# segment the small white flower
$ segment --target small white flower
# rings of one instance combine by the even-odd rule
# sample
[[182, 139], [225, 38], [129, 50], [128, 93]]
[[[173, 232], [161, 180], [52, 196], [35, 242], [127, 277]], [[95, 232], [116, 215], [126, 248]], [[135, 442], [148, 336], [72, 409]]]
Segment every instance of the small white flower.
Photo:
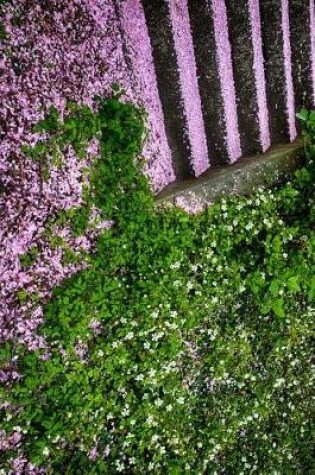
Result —
[[48, 448], [49, 447], [45, 447], [43, 450], [43, 454], [45, 457], [49, 456], [50, 452]]
[[117, 461], [116, 464], [117, 469], [120, 473], [121, 472], [123, 471], [125, 467], [124, 463]]
[[181, 405], [185, 403], [185, 401], [184, 397], [179, 397], [177, 400], [178, 404], [182, 404]]
[[152, 425], [154, 421], [154, 419], [152, 415], [149, 415], [146, 420], [146, 422], [148, 425]]
[[137, 375], [135, 379], [138, 381], [142, 381], [144, 379], [144, 375], [141, 373]]

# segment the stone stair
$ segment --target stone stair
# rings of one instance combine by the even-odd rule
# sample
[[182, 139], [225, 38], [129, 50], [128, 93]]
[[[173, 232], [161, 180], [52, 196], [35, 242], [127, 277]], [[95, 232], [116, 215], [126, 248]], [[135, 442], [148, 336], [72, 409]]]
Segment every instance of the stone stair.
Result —
[[[116, 0], [117, 14], [122, 17], [124, 47], [128, 61], [136, 74], [154, 76], [149, 79], [157, 88], [147, 89], [143, 99], [144, 104], [152, 102], [152, 94], [162, 119], [158, 133], [163, 143], [163, 150], [168, 150], [171, 172], [160, 197], [173, 196], [175, 189], [178, 193], [190, 186], [198, 186], [198, 180], [211, 177], [211, 171], [223, 166], [221, 173], [231, 165], [242, 161], [248, 157], [244, 164], [256, 160], [263, 164], [260, 156], [276, 146], [277, 156], [281, 155], [281, 144], [283, 144], [283, 161], [287, 155], [287, 144], [294, 142], [298, 134], [295, 112], [303, 106], [315, 107], [315, 25], [314, 0]], [[143, 54], [152, 66], [146, 70], [134, 62], [135, 48], [139, 48], [138, 57], [144, 44], [150, 45]], [[133, 14], [142, 20], [136, 24], [141, 31], [132, 28]], [[300, 150], [298, 145], [291, 148], [290, 157], [293, 149]]]

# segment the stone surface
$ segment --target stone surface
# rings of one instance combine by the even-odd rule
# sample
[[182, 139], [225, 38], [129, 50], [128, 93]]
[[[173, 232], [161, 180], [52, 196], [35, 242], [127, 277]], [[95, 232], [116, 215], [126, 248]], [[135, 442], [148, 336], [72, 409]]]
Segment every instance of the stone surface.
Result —
[[258, 119], [258, 113], [257, 94], [253, 64], [254, 60], [250, 19], [248, 8], [248, 0], [226, 0], [229, 30], [232, 49], [232, 53], [237, 102], [237, 107], [242, 150], [244, 156], [262, 151], [260, 141], [260, 133]]
[[314, 106], [313, 97], [312, 59], [312, 34], [315, 34], [315, 31], [311, 32], [311, 14], [310, 10], [312, 2], [309, 0], [290, 0], [290, 15], [291, 37], [293, 68], [293, 74], [297, 111], [302, 107], [310, 108]]
[[172, 154], [173, 162], [173, 166], [177, 179], [183, 179], [193, 175], [193, 171], [189, 159], [191, 152], [186, 132], [187, 128], [185, 121], [183, 103], [181, 95], [179, 72], [177, 66], [174, 39], [171, 24], [169, 6], [165, 0], [143, 0], [143, 6], [150, 37], [157, 78], [157, 82], [165, 120], [165, 128]]
[[[266, 151], [272, 145], [293, 141], [296, 136], [296, 125], [295, 112], [303, 105], [311, 105], [313, 88], [312, 45], [311, 10], [315, 0], [195, 0], [114, 0], [118, 21], [123, 11], [127, 20], [122, 28], [123, 48], [130, 74], [135, 83], [145, 83], [142, 96], [147, 106], [154, 95], [156, 99], [151, 112], [147, 109], [153, 118], [156, 114], [158, 102], [161, 126], [154, 131], [154, 136], [165, 144], [165, 148], [159, 147], [157, 153], [149, 155], [155, 158], [154, 174], [161, 176], [159, 187], [155, 187], [154, 192], [160, 191], [164, 185], [175, 179], [173, 186], [183, 186], [196, 176], [204, 177], [209, 164], [213, 168], [237, 162], [240, 156], [245, 157]], [[174, 174], [168, 173], [163, 181], [166, 161], [168, 165], [167, 171], [174, 169]], [[250, 161], [261, 160], [256, 156], [251, 156]], [[163, 161], [167, 148], [168, 160]], [[155, 88], [150, 86], [154, 77]]]
[[226, 126], [224, 123], [224, 106], [220, 88], [220, 84], [216, 54], [216, 47], [213, 18], [209, 8], [207, 0], [196, 0], [188, 3], [195, 53], [197, 69], [197, 75], [199, 84], [202, 106], [207, 138], [209, 159], [211, 165], [225, 164], [228, 160], [227, 156], [226, 135]]
[[292, 74], [290, 54], [290, 46], [289, 23], [287, 15], [288, 0], [264, 0], [260, 2], [261, 11], [265, 64], [265, 71], [267, 83], [267, 96], [270, 115], [271, 135], [273, 144], [280, 143], [287, 139], [294, 139], [295, 118], [294, 120], [295, 109], [293, 93], [291, 86], [292, 78]]
[[179, 184], [172, 184], [160, 193], [156, 198], [158, 203], [167, 202], [173, 203], [179, 198], [184, 198], [187, 202], [198, 199], [202, 202], [213, 202], [221, 196], [234, 194], [238, 195], [249, 194], [256, 188], [260, 186], [270, 186], [281, 181], [293, 170], [302, 164], [304, 160], [304, 151], [302, 138], [291, 144], [273, 146], [267, 153], [241, 159], [238, 163], [228, 166], [210, 170], [197, 180], [186, 180]]

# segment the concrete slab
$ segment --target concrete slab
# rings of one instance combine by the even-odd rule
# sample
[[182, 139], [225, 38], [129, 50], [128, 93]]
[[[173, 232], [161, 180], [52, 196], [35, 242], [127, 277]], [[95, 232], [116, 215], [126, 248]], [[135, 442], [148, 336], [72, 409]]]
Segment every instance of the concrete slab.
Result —
[[187, 124], [185, 120], [184, 110], [180, 87], [180, 78], [176, 58], [176, 54], [174, 40], [171, 23], [169, 5], [165, 0], [143, 0], [142, 3], [151, 40], [152, 50], [157, 78], [157, 82], [165, 120], [165, 127], [167, 136], [172, 153], [173, 166], [177, 179], [183, 179], [193, 175], [193, 170], [189, 159], [191, 155], [191, 150], [189, 141], [187, 135]]
[[249, 0], [226, 0], [227, 13], [231, 44], [232, 46], [232, 54], [237, 101], [238, 117], [242, 151], [243, 156], [247, 156], [256, 153], [262, 152], [262, 147], [260, 134], [258, 93], [258, 87], [265, 88], [264, 80], [257, 86], [256, 81], [254, 63], [253, 33], [251, 26], [251, 20], [249, 12]]
[[292, 75], [291, 44], [289, 26], [289, 4], [288, 0], [264, 0], [260, 2], [265, 63], [265, 70], [267, 85], [267, 91], [268, 107], [270, 115], [270, 120], [272, 143], [274, 144], [283, 142], [286, 138], [292, 141], [296, 136], [295, 108]]
[[183, 198], [188, 202], [192, 199], [197, 199], [205, 203], [214, 201], [224, 195], [246, 195], [251, 193], [256, 188], [260, 186], [271, 186], [282, 181], [287, 177], [289, 173], [296, 169], [304, 163], [304, 144], [303, 140], [299, 138], [294, 143], [274, 146], [267, 153], [244, 158], [232, 165], [218, 168], [212, 168], [197, 180], [186, 180], [179, 184], [175, 184], [171, 185], [162, 191], [156, 198], [157, 203], [161, 203], [166, 202], [175, 203], [176, 199]]
[[311, 9], [315, 7], [310, 0], [290, 0], [290, 22], [291, 38], [292, 52], [293, 74], [296, 102], [296, 107], [298, 111], [301, 107], [311, 108], [314, 106], [313, 74], [312, 65], [312, 43], [314, 32], [311, 27]]
[[224, 108], [219, 76], [217, 54], [217, 48], [215, 36], [213, 16], [207, 0], [196, 0], [188, 3], [191, 26], [194, 45], [198, 79], [204, 120], [207, 138], [209, 159], [211, 166], [221, 164], [228, 163], [228, 158], [226, 138], [226, 125], [224, 122]]

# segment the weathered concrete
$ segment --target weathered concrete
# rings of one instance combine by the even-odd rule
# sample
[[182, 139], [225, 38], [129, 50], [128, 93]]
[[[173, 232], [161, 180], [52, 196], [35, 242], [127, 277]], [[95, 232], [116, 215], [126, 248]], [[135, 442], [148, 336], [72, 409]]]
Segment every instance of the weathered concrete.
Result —
[[223, 99], [221, 94], [217, 60], [216, 53], [216, 48], [213, 18], [210, 12], [209, 5], [207, 0], [197, 0], [188, 2], [189, 12], [192, 32], [194, 44], [198, 79], [207, 138], [209, 159], [211, 165], [226, 164], [228, 160], [226, 141], [226, 125], [223, 120], [224, 114]]
[[[154, 103], [160, 103], [160, 117], [164, 117], [163, 121], [164, 139], [171, 154], [168, 170], [174, 168], [173, 179], [176, 174], [176, 183], [166, 189], [160, 196], [167, 196], [171, 190], [197, 186], [199, 182], [189, 181], [197, 176], [204, 180], [203, 173], [209, 165], [218, 179], [230, 173], [226, 167], [219, 172], [215, 168], [236, 162], [242, 157], [252, 156], [247, 163], [269, 161], [253, 154], [265, 152], [272, 146], [295, 140], [297, 133], [296, 111], [303, 105], [310, 107], [315, 99], [315, 49], [314, 0], [114, 0], [118, 18], [120, 10], [128, 4], [128, 15], [132, 16], [136, 4], [143, 8], [142, 15], [149, 46], [145, 48], [147, 56], [153, 59], [154, 71], [148, 74], [141, 57], [144, 44], [134, 22], [135, 28], [123, 26], [122, 36], [125, 44], [126, 61], [132, 73], [146, 79], [137, 81], [149, 85], [142, 97], [151, 118], [156, 114], [147, 107], [151, 99], [149, 75], [153, 75], [156, 86]], [[151, 176], [157, 171], [162, 174], [165, 169], [160, 157], [165, 155], [161, 147], [157, 147], [154, 154], [154, 163], [159, 162]], [[132, 58], [137, 50], [137, 61], [132, 64], [128, 60], [126, 50]], [[233, 192], [233, 185], [224, 189]], [[157, 129], [156, 137], [160, 140], [161, 135]], [[170, 183], [169, 175], [163, 183]], [[242, 159], [241, 166], [247, 162]]]
[[165, 119], [165, 128], [170, 147], [172, 151], [173, 165], [177, 179], [184, 179], [194, 174], [189, 160], [191, 153], [190, 146], [187, 135], [187, 125], [185, 121], [182, 96], [181, 98], [179, 71], [177, 66], [174, 39], [171, 24], [169, 6], [164, 0], [143, 0], [143, 4], [147, 25], [150, 35], [159, 92]]
[[309, 0], [290, 0], [290, 24], [293, 67], [293, 73], [297, 111], [302, 107], [312, 108], [313, 104], [313, 92], [312, 69], [312, 50], [311, 48], [312, 34], [310, 22], [310, 4]]
[[257, 94], [253, 66], [254, 60], [253, 53], [250, 19], [248, 9], [248, 0], [226, 0], [227, 11], [231, 45], [232, 45], [232, 55], [234, 71], [234, 77], [236, 89], [238, 116], [242, 150], [244, 156], [261, 152], [260, 135], [258, 116]]
[[267, 153], [244, 158], [235, 164], [210, 170], [197, 180], [186, 180], [179, 184], [170, 185], [159, 194], [156, 199], [158, 203], [167, 202], [174, 203], [177, 197], [182, 197], [189, 202], [192, 197], [196, 197], [203, 202], [212, 202], [224, 195], [244, 195], [249, 194], [256, 188], [260, 186], [270, 186], [280, 182], [286, 178], [290, 172], [302, 165], [304, 161], [304, 153], [303, 140], [299, 139], [291, 144], [273, 146]]
[[274, 144], [283, 142], [286, 138], [290, 138], [290, 132], [293, 126], [292, 119], [289, 115], [291, 111], [291, 95], [288, 87], [292, 71], [288, 71], [290, 67], [289, 61], [285, 58], [286, 46], [285, 39], [287, 31], [283, 28], [287, 26], [283, 20], [283, 6], [289, 0], [264, 0], [260, 2], [261, 13], [265, 63], [265, 71], [267, 83], [267, 94], [270, 119], [272, 142]]

